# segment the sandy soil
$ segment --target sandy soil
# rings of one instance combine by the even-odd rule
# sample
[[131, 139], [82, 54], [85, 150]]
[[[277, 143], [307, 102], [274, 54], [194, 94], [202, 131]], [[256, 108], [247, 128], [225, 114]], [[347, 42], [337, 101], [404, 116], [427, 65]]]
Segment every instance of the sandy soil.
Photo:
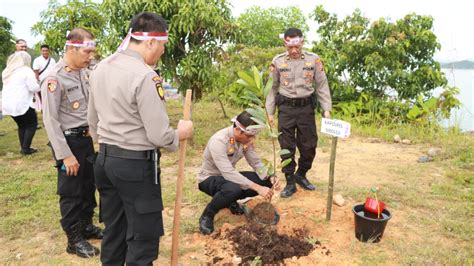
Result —
[[[322, 244], [306, 257], [286, 259], [285, 264], [311, 265], [318, 264], [333, 265], [356, 264], [360, 262], [352, 256], [354, 251], [361, 247], [354, 235], [354, 219], [351, 207], [364, 199], [364, 195], [357, 199], [345, 198], [346, 202], [342, 208], [334, 205], [331, 222], [325, 222], [326, 214], [327, 186], [330, 152], [330, 147], [318, 148], [317, 157], [312, 169], [308, 174], [310, 180], [319, 186], [315, 192], [304, 191], [300, 187], [296, 194], [289, 199], [282, 199], [276, 196], [272, 201], [281, 216], [281, 220], [276, 226], [280, 233], [291, 233], [293, 228], [308, 227], [311, 238], [320, 240]], [[344, 189], [356, 187], [369, 190], [373, 185], [382, 186], [401, 181], [401, 174], [393, 169], [410, 167], [417, 164], [416, 160], [422, 153], [422, 146], [385, 143], [371, 143], [362, 138], [352, 137], [346, 140], [339, 140], [337, 154], [335, 182], [335, 190], [343, 193]], [[99, 264], [99, 259], [87, 260], [67, 254], [64, 250], [65, 236], [58, 231], [58, 233], [40, 232], [33, 238], [8, 240], [0, 237], [0, 258], [17, 257], [19, 263], [24, 265], [39, 264], [46, 264], [45, 261], [63, 263], [67, 260], [71, 265]], [[212, 262], [214, 257], [219, 256], [223, 258], [219, 263], [232, 262], [234, 254], [230, 243], [197, 233], [181, 235], [179, 263], [185, 265]], [[417, 234], [411, 234], [420, 228], [410, 228], [403, 226], [405, 218], [402, 212], [395, 214], [389, 223], [381, 243], [377, 244], [377, 248], [390, 250], [390, 243], [407, 238], [418, 238]], [[155, 265], [168, 265], [171, 246], [171, 228], [173, 217], [173, 210], [168, 208], [164, 210], [166, 233], [160, 243], [160, 256]], [[216, 231], [229, 229], [246, 223], [246, 216], [234, 216], [227, 210], [222, 210], [216, 217], [215, 223]], [[198, 208], [184, 204], [181, 212], [183, 219], [190, 217], [198, 217], [204, 206]], [[197, 171], [199, 165], [199, 158], [191, 162], [187, 172]], [[396, 261], [397, 254], [388, 252], [389, 259]], [[164, 171], [173, 172], [177, 166], [173, 165]], [[98, 246], [100, 241], [93, 241]]]

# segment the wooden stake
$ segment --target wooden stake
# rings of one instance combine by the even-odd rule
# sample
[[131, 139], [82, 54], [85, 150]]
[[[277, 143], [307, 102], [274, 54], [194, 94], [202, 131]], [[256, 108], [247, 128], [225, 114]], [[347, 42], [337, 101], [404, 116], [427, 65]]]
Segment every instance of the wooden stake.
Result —
[[[182, 189], [184, 182], [184, 172], [185, 160], [186, 152], [187, 140], [182, 140], [184, 141], [180, 141], [179, 152], [179, 157], [178, 174], [176, 194], [175, 204], [173, 225], [172, 238], [172, 246], [171, 265], [176, 266], [178, 261], [178, 242], [179, 238], [180, 216], [180, 212], [182, 201]], [[184, 120], [189, 120], [190, 118], [192, 98], [192, 90], [188, 89], [186, 92], [185, 103], [183, 114]]]
[[328, 189], [327, 208], [326, 217], [326, 221], [330, 221], [332, 212], [333, 193], [334, 179], [335, 162], [336, 158], [336, 150], [338, 137], [332, 137], [331, 155], [330, 159], [329, 180]]

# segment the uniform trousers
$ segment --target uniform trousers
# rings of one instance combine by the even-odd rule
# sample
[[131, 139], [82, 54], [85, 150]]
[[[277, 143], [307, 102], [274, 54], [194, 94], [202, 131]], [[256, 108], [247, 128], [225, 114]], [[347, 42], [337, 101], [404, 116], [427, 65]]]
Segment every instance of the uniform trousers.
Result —
[[[131, 159], [121, 158], [107, 154], [106, 150], [102, 150], [102, 145], [94, 166], [97, 187], [100, 195], [100, 218], [105, 223], [104, 235], [101, 245], [101, 261], [103, 265], [150, 265], [157, 259], [159, 250], [159, 239], [164, 234], [162, 214], [163, 207], [159, 171], [156, 167], [155, 162], [149, 159]], [[155, 171], [157, 171], [157, 183], [155, 183]]]
[[278, 129], [281, 133], [278, 138], [281, 148], [289, 150], [290, 154], [282, 155], [280, 159], [284, 160], [290, 158], [292, 159], [291, 163], [282, 168], [282, 172], [286, 174], [294, 174], [296, 166], [295, 155], [296, 147], [298, 148], [300, 155], [298, 162], [298, 166], [305, 172], [311, 169], [316, 153], [316, 148], [318, 139], [315, 120], [315, 112], [312, 104], [307, 104], [303, 106], [293, 106], [289, 104], [282, 104], [278, 106]]
[[62, 160], [56, 161], [58, 170], [57, 192], [60, 198], [59, 201], [61, 216], [61, 221], [62, 228], [66, 231], [78, 222], [82, 220], [92, 222], [93, 210], [97, 205], [95, 197], [95, 186], [93, 165], [95, 154], [91, 137], [75, 136], [67, 136], [66, 140], [73, 154], [76, 158], [80, 165], [77, 176], [67, 176]]
[[[213, 197], [211, 201], [208, 205], [208, 208], [215, 213], [216, 213], [221, 209], [228, 207], [232, 203], [239, 199], [242, 199], [248, 197], [253, 197], [258, 195], [258, 193], [251, 189], [243, 189], [237, 184], [233, 182], [227, 180], [222, 176], [211, 176], [199, 183], [199, 190]], [[245, 171], [240, 173], [253, 182], [266, 187], [272, 187], [270, 180], [261, 180], [255, 172]]]

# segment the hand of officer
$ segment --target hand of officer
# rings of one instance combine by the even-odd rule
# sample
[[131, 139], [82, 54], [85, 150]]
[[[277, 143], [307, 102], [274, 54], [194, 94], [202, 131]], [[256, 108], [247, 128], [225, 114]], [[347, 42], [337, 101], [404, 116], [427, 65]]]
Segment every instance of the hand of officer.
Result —
[[324, 111], [323, 113], [323, 117], [326, 118], [328, 118], [329, 119], [331, 115], [330, 116], [330, 111]]
[[280, 188], [280, 182], [278, 178], [274, 175], [273, 175], [269, 177], [270, 181], [271, 182], [273, 186], [271, 187], [275, 190], [279, 190]]
[[258, 190], [257, 188], [257, 193], [261, 196], [265, 198], [267, 200], [271, 199], [272, 195], [273, 195], [273, 191], [269, 188], [264, 186], [259, 186]]
[[73, 155], [70, 156], [63, 159], [63, 163], [65, 166], [66, 170], [66, 174], [69, 176], [77, 176], [78, 171], [80, 166], [75, 156]]
[[274, 125], [274, 116], [272, 115], [268, 115], [269, 124], [272, 126]]
[[191, 137], [193, 132], [193, 125], [192, 121], [188, 120], [187, 121], [183, 120], [179, 120], [177, 128], [178, 132], [179, 140], [183, 140], [187, 139]]

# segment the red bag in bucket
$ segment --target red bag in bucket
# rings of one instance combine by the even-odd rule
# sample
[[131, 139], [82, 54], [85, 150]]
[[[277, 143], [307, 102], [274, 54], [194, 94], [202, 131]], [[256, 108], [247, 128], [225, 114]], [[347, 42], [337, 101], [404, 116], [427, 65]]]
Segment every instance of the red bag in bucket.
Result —
[[381, 201], [377, 201], [377, 200], [373, 198], [367, 197], [364, 205], [364, 209], [367, 211], [378, 215], [382, 213], [385, 207], [385, 204]]

